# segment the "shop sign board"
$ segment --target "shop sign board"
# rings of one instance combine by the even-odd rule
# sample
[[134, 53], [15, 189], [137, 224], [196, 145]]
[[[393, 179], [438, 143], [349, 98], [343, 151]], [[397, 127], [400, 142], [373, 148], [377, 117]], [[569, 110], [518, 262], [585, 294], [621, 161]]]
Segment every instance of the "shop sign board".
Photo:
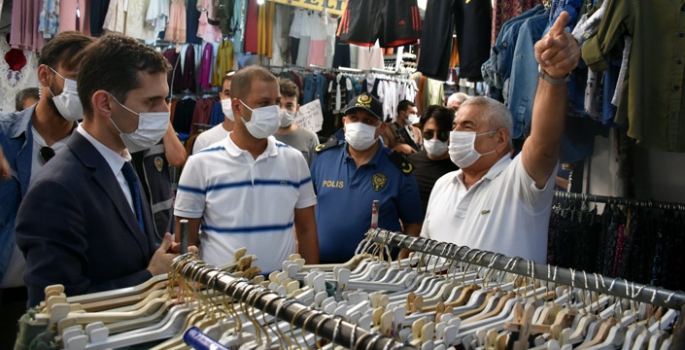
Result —
[[347, 0], [268, 0], [273, 2], [287, 5], [306, 9], [311, 10], [323, 11], [324, 7], [327, 8], [327, 12], [332, 15], [342, 16]]

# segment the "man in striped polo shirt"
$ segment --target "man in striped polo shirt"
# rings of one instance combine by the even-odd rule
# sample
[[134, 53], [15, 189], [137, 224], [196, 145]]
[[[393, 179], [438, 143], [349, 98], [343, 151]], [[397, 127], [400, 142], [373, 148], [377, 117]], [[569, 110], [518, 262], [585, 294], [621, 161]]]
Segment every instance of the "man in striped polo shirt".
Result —
[[315, 219], [316, 196], [313, 189], [310, 172], [305, 159], [299, 151], [275, 140], [273, 135], [280, 125], [277, 102], [279, 98], [279, 87], [277, 79], [269, 71], [257, 66], [251, 66], [238, 71], [233, 78], [231, 96], [235, 123], [233, 131], [223, 140], [190, 157], [181, 175], [175, 207], [177, 225], [181, 219], [189, 219], [189, 244], [199, 245], [202, 259], [211, 265], [219, 265], [230, 261], [238, 248], [246, 247], [249, 253], [258, 255], [258, 265], [265, 273], [278, 270], [291, 253], [299, 252], [308, 264], [318, 262], [318, 240]]

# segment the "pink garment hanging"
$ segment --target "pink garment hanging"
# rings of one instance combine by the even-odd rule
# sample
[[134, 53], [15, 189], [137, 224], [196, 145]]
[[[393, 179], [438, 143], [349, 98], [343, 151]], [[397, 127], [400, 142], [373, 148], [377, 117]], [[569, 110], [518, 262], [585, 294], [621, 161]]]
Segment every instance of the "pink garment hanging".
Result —
[[[89, 0], [60, 0], [59, 9], [60, 13], [59, 24], [59, 32], [68, 31], [79, 31], [89, 35], [91, 34], [90, 29], [90, 17]], [[77, 4], [79, 11], [80, 17], [77, 18]]]
[[326, 63], [326, 50], [327, 40], [310, 40], [309, 47], [307, 62], [307, 65], [311, 65], [311, 64], [324, 67]]
[[12, 48], [31, 50], [39, 52], [41, 51], [44, 43], [38, 29], [39, 25], [40, 12], [42, 7], [42, 0], [23, 0], [13, 2], [10, 42]]
[[173, 0], [171, 4], [169, 21], [165, 33], [164, 40], [179, 43], [186, 43], [186, 9], [185, 0]]
[[216, 25], [209, 24], [209, 19], [218, 21], [216, 14], [217, 10], [217, 6], [213, 5], [212, 0], [202, 0], [201, 13], [198, 24], [197, 37], [201, 38], [205, 41], [210, 42], [217, 42], [217, 43], [222, 41], [222, 33], [220, 28]]
[[206, 43], [202, 55], [200, 73], [199, 79], [201, 88], [206, 89], [212, 88], [210, 83], [212, 69], [213, 45], [210, 43]]

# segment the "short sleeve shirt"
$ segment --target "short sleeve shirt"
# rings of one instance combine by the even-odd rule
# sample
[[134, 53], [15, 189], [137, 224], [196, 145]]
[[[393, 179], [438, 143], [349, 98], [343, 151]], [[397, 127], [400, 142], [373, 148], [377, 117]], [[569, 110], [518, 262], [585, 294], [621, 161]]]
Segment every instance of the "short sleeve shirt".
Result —
[[464, 187], [462, 170], [451, 172], [440, 178], [436, 183], [431, 194], [421, 236], [440, 241], [503, 254], [512, 257], [516, 256], [542, 263], [546, 262], [548, 226], [554, 187], [556, 171], [552, 173], [544, 189], [538, 189], [534, 181], [526, 171], [519, 155], [512, 159], [506, 156], [496, 163], [483, 178], [468, 189]]
[[352, 257], [357, 246], [371, 226], [373, 200], [380, 200], [378, 227], [396, 232], [401, 230], [400, 219], [404, 223], [421, 223], [423, 219], [420, 196], [413, 174], [404, 172], [390, 159], [391, 151], [382, 145], [370, 162], [358, 168], [347, 150], [347, 142], [340, 140], [337, 146], [320, 152], [311, 167], [312, 179], [317, 195], [318, 205], [316, 211], [316, 219], [319, 238], [320, 260], [324, 263], [344, 262]]
[[299, 151], [269, 137], [267, 149], [254, 160], [250, 153], [239, 148], [233, 142], [230, 135], [223, 140], [189, 157], [180, 178], [175, 206], [175, 215], [190, 218], [201, 218], [200, 253], [203, 260], [212, 265], [220, 265], [230, 261], [238, 248], [246, 247], [249, 254], [258, 255], [257, 265], [265, 272], [279, 270], [290, 254], [295, 253], [295, 242], [293, 232], [294, 210], [316, 205], [316, 196], [313, 189], [309, 170], [305, 160]]

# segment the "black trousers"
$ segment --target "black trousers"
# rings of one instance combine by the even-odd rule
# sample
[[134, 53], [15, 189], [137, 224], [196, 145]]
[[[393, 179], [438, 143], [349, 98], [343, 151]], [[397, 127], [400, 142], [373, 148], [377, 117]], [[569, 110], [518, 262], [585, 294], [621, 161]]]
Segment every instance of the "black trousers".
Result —
[[450, 60], [452, 51], [452, 34], [456, 31], [458, 45], [460, 76], [473, 82], [482, 81], [481, 66], [490, 57], [491, 27], [491, 21], [492, 9], [491, 0], [441, 0], [437, 1], [429, 1], [427, 5], [420, 44], [421, 48], [417, 70], [422, 72], [424, 76], [441, 81], [447, 80]]
[[28, 297], [27, 289], [24, 287], [18, 287], [14, 288], [0, 289], [0, 349], [13, 349], [19, 327], [18, 326], [18, 321], [22, 315], [26, 312]]

